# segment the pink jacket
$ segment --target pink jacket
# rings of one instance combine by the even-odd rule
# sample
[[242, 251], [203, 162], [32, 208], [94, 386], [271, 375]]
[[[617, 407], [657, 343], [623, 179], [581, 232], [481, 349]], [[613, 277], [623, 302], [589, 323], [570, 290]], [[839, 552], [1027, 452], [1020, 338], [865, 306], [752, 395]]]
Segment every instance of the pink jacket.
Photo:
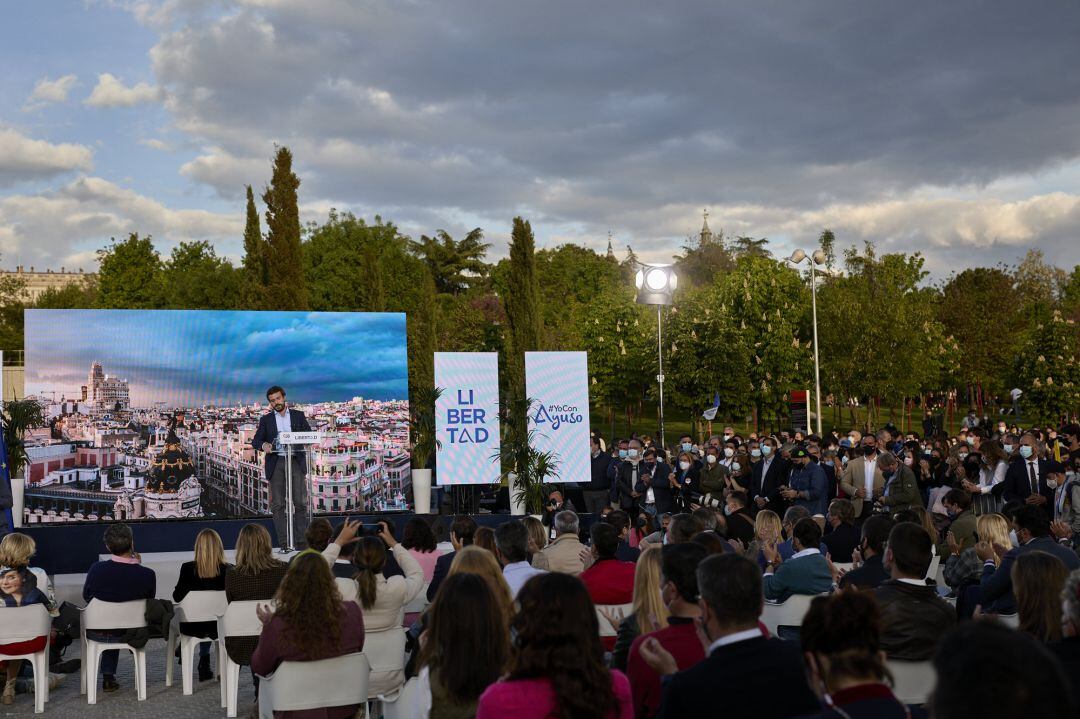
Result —
[[[556, 710], [556, 697], [548, 680], [543, 679], [518, 680], [500, 681], [490, 686], [480, 697], [477, 708], [476, 719], [546, 719]], [[612, 686], [619, 705], [618, 713], [610, 719], [633, 719], [633, 704], [630, 686], [627, 677], [617, 670], [611, 670]]]

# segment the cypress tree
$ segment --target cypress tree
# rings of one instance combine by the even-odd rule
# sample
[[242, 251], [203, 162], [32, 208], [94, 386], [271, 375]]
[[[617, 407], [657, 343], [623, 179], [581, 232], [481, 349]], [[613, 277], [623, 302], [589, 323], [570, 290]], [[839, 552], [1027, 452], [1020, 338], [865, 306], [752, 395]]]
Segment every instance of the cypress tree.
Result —
[[529, 222], [519, 217], [514, 217], [509, 252], [508, 290], [503, 298], [507, 319], [507, 353], [505, 358], [506, 376], [506, 393], [512, 407], [525, 398], [524, 353], [540, 349], [541, 323], [534, 236]]
[[279, 310], [309, 310], [307, 289], [303, 269], [297, 191], [301, 181], [292, 170], [292, 155], [288, 147], [279, 147], [275, 155], [272, 179], [262, 196], [266, 209], [267, 232], [266, 247], [266, 263], [268, 278], [265, 308]]
[[242, 262], [243, 272], [242, 301], [247, 309], [260, 309], [264, 307], [269, 276], [267, 265], [267, 253], [266, 242], [262, 235], [258, 212], [255, 205], [252, 187], [249, 184], [246, 188], [247, 203], [246, 210], [246, 221], [244, 233], [244, 256]]

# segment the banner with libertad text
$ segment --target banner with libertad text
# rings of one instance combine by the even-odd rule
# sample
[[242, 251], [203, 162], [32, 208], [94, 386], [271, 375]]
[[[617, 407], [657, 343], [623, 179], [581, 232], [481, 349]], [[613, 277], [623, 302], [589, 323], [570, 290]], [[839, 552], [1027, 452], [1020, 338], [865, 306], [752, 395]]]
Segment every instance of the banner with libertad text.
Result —
[[588, 482], [590, 478], [590, 436], [587, 356], [585, 352], [525, 352], [526, 395], [534, 401], [529, 411], [529, 427], [535, 431], [534, 448], [541, 452], [552, 451], [558, 463], [558, 476], [545, 478], [547, 482]]
[[436, 404], [436, 436], [440, 445], [437, 451], [437, 484], [441, 486], [497, 483], [500, 479], [500, 464], [495, 457], [500, 450], [500, 429], [498, 411], [498, 353], [469, 353], [435, 352], [434, 373], [436, 387], [442, 388], [443, 392]]

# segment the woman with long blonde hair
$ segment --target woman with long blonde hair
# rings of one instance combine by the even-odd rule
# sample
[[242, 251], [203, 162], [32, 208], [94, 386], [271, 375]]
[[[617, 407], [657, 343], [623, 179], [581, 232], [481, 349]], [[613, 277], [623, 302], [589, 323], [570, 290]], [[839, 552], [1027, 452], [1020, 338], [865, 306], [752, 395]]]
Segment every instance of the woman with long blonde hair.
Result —
[[483, 578], [490, 586], [505, 619], [505, 624], [508, 628], [514, 612], [513, 601], [513, 595], [497, 561], [491, 552], [474, 546], [466, 546], [456, 552], [449, 571], [448, 576], [463, 573], [475, 574]]
[[744, 556], [756, 562], [764, 572], [766, 562], [762, 549], [766, 546], [775, 546], [783, 541], [782, 530], [782, 523], [778, 515], [771, 510], [760, 510], [754, 520], [755, 539], [750, 542], [745, 551]]
[[[982, 574], [983, 564], [973, 546], [958, 552], [959, 546], [951, 551], [945, 562], [943, 577], [946, 584], [955, 592], [967, 585], [979, 583]], [[1011, 546], [1009, 521], [1002, 515], [995, 513], [979, 515], [976, 521], [976, 533], [980, 539], [1007, 548]]]
[[[211, 529], [204, 529], [197, 536], [194, 549], [194, 560], [181, 564], [179, 577], [173, 593], [173, 600], [180, 603], [191, 591], [225, 591], [225, 579], [229, 566], [226, 562], [222, 541], [217, 532]], [[212, 638], [217, 638], [216, 622], [182, 622], [179, 629], [182, 634], [189, 636]], [[199, 643], [199, 660], [198, 667], [199, 681], [206, 681], [213, 678], [210, 662], [210, 642]]]
[[617, 628], [617, 637], [613, 652], [612, 667], [625, 672], [630, 647], [637, 636], [659, 630], [667, 626], [669, 613], [661, 597], [660, 581], [661, 547], [648, 547], [640, 556], [636, 564], [632, 600], [632, 612], [628, 617], [605, 616], [610, 623]]

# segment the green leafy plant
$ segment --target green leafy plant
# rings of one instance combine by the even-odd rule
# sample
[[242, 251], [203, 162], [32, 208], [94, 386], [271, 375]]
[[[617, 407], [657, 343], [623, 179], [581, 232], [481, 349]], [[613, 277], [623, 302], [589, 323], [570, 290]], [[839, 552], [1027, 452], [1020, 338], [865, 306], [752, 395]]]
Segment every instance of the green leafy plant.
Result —
[[7, 461], [9, 476], [13, 477], [18, 476], [27, 463], [27, 456], [24, 440], [25, 434], [30, 428], [39, 427], [45, 424], [44, 410], [38, 401], [30, 399], [15, 400], [4, 402], [2, 412], [4, 438], [7, 450]]
[[528, 427], [528, 412], [536, 400], [525, 398], [504, 402], [501, 421], [502, 439], [500, 451], [491, 457], [492, 461], [499, 461], [501, 466], [501, 479], [507, 483], [512, 495], [516, 491], [523, 496], [526, 512], [530, 514], [541, 514], [546, 494], [545, 479], [558, 477], [560, 460], [553, 451], [540, 452], [534, 446], [538, 432]]
[[419, 469], [425, 468], [429, 459], [441, 446], [436, 436], [436, 403], [445, 390], [437, 387], [421, 386], [414, 390], [412, 399], [410, 403], [410, 428], [413, 447], [412, 459], [414, 468]]

